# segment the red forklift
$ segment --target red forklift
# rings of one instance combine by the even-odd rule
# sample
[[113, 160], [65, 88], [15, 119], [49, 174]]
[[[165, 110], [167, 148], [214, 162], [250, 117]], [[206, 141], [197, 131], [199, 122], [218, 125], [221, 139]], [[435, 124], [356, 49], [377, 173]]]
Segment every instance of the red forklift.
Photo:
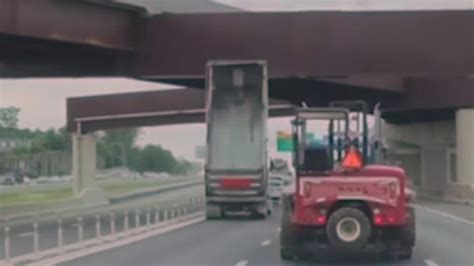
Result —
[[[334, 253], [363, 253], [370, 252], [389, 255], [397, 259], [410, 259], [415, 242], [415, 213], [409, 202], [413, 200], [413, 195], [406, 192], [407, 176], [404, 170], [399, 167], [370, 163], [371, 153], [375, 153], [369, 144], [367, 118], [368, 114], [368, 105], [362, 101], [332, 102], [329, 108], [306, 108], [296, 109], [296, 118], [292, 121], [294, 145], [293, 160], [296, 176], [295, 185], [284, 192], [283, 199], [283, 210], [280, 235], [280, 256], [284, 260], [317, 256]], [[315, 127], [318, 132], [327, 131], [326, 142], [322, 145], [313, 145], [306, 135]]]

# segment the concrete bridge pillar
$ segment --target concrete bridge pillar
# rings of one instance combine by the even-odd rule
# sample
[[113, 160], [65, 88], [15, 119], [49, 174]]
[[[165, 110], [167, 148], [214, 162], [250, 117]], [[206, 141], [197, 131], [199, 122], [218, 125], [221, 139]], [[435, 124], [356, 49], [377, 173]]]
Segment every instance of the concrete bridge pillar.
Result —
[[456, 135], [457, 157], [457, 165], [456, 163], [457, 176], [459, 183], [471, 186], [474, 190], [474, 107], [469, 109], [461, 109], [456, 112]]
[[79, 134], [73, 134], [73, 150], [72, 148], [73, 174], [74, 186], [73, 188], [75, 197], [80, 197], [92, 202], [105, 200], [104, 194], [101, 189], [97, 186], [96, 179], [96, 137], [91, 134], [87, 134], [83, 135]]

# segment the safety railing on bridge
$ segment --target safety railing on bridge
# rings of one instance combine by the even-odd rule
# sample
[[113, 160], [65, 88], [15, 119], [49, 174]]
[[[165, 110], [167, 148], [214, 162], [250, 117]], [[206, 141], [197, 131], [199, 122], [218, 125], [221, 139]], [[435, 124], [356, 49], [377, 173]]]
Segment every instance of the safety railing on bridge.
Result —
[[[176, 200], [122, 204], [118, 206], [105, 206], [86, 209], [82, 208], [57, 211], [49, 211], [16, 217], [1, 217], [0, 235], [3, 235], [3, 260], [0, 260], [0, 265], [14, 265], [44, 258], [109, 242], [147, 232], [185, 220], [201, 216], [204, 203], [204, 196], [195, 196], [176, 201]], [[12, 247], [12, 228], [20, 228], [28, 230], [31, 241], [28, 240], [30, 246], [28, 252], [13, 252]], [[49, 245], [45, 248], [41, 248], [40, 244], [43, 236], [46, 240], [42, 242]], [[42, 226], [47, 232], [39, 233]]]

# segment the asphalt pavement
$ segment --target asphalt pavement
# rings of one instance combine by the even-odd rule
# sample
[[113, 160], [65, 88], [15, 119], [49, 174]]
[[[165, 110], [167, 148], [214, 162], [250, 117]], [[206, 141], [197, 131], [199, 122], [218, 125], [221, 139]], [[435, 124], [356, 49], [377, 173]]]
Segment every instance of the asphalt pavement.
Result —
[[[206, 221], [157, 236], [132, 244], [67, 262], [61, 265], [128, 265], [162, 265], [179, 266], [192, 265], [221, 266], [230, 265], [234, 266], [269, 265], [387, 265], [426, 265], [430, 266], [443, 265], [470, 266], [474, 265], [474, 223], [464, 219], [456, 219], [453, 213], [444, 214], [423, 207], [417, 209], [417, 242], [412, 260], [406, 261], [390, 261], [385, 259], [365, 256], [348, 259], [341, 256], [337, 258], [331, 258], [327, 261], [282, 261], [279, 256], [279, 235], [280, 209], [276, 208], [274, 215], [266, 220], [254, 220], [244, 218]], [[465, 211], [470, 211], [472, 207], [466, 207]]]

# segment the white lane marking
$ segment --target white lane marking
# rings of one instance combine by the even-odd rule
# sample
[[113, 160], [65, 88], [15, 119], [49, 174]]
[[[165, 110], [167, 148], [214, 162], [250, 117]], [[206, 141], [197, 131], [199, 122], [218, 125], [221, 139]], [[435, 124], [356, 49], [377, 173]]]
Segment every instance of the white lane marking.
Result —
[[454, 220], [468, 224], [474, 226], [474, 222], [461, 217], [456, 216], [451, 214], [440, 211], [427, 207], [416, 204], [411, 204], [411, 206], [427, 211], [444, 217], [450, 218]]
[[23, 232], [25, 233], [21, 233], [17, 235], [18, 238], [29, 237], [33, 236], [34, 234], [34, 232]]
[[425, 260], [424, 261], [427, 266], [439, 266], [437, 263], [432, 260], [427, 259]]
[[262, 246], [264, 247], [270, 245], [271, 244], [271, 240], [266, 240], [262, 242], [261, 245]]
[[239, 262], [234, 265], [236, 266], [247, 266], [248, 262], [247, 260], [243, 260], [239, 261]]

